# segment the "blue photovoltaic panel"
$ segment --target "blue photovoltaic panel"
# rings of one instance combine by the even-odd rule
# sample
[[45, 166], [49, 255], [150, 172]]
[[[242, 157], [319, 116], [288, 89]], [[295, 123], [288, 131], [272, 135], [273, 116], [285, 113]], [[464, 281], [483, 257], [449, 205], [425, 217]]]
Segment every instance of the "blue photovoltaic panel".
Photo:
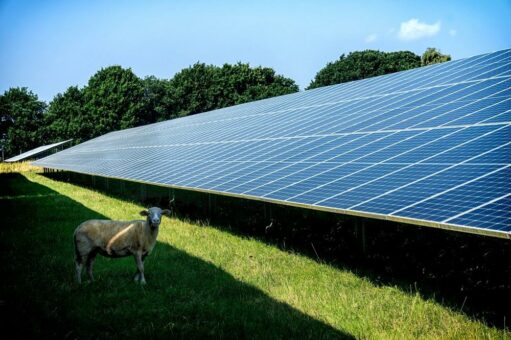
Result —
[[511, 49], [368, 79], [330, 86], [235, 106], [131, 129], [109, 133], [33, 163], [45, 167], [173, 187], [235, 196], [329, 211], [510, 238], [511, 232]]
[[41, 146], [18, 155], [5, 160], [5, 162], [15, 162], [33, 158], [34, 157], [40, 154], [45, 152], [62, 145], [71, 141], [71, 139], [69, 140], [63, 141], [52, 144]]

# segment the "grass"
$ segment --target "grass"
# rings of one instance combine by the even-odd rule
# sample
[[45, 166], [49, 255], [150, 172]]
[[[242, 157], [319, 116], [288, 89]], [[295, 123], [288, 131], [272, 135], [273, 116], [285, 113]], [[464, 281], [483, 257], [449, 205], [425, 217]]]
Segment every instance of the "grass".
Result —
[[32, 171], [36, 172], [40, 172], [41, 168], [40, 167], [32, 166], [30, 161], [25, 161], [23, 162], [16, 162], [12, 163], [0, 162], [0, 173], [14, 173]]
[[90, 338], [123, 337], [166, 338], [170, 337], [191, 338], [410, 338], [498, 339], [510, 338], [510, 332], [492, 327], [433, 301], [425, 299], [415, 292], [405, 292], [393, 286], [379, 286], [348, 271], [341, 270], [300, 255], [282, 251], [255, 239], [240, 237], [212, 227], [175, 219], [165, 219], [161, 226], [159, 241], [150, 257], [146, 261], [146, 287], [137, 286], [131, 279], [136, 267], [132, 258], [114, 259], [99, 258], [95, 266], [96, 283], [74, 284], [72, 232], [79, 223], [89, 218], [134, 219], [143, 207], [67, 183], [54, 181], [34, 172], [0, 174], [0, 210], [3, 220], [0, 232], [2, 264], [1, 271], [0, 310], [8, 315], [1, 320], [20, 333], [45, 337]]

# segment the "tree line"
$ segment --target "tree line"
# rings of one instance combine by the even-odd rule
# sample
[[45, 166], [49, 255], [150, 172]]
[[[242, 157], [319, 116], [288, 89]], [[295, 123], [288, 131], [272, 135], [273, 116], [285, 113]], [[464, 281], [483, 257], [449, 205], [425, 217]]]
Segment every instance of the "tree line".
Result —
[[[71, 139], [76, 144], [112, 131], [129, 128], [271, 97], [297, 92], [299, 89], [294, 80], [278, 74], [270, 67], [252, 67], [248, 64], [241, 63], [216, 66], [197, 63], [182, 70], [169, 79], [161, 79], [151, 76], [142, 79], [136, 76], [131, 69], [114, 66], [103, 68], [94, 74], [83, 88], [72, 86], [62, 93], [57, 94], [48, 104], [40, 100], [37, 95], [26, 88], [11, 88], [0, 95], [0, 141], [7, 158], [41, 145]], [[319, 87], [386, 74], [450, 60], [450, 57], [433, 48], [428, 48], [421, 57], [409, 51], [385, 52], [370, 50], [350, 53], [327, 65], [317, 73], [307, 89]]]

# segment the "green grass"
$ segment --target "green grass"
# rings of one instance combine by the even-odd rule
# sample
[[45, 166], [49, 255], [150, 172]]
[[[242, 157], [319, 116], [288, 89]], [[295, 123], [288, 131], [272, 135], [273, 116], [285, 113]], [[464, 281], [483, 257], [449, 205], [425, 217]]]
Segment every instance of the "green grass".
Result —
[[158, 243], [146, 263], [147, 286], [140, 287], [131, 280], [136, 268], [132, 258], [116, 259], [97, 258], [95, 270], [96, 282], [77, 285], [74, 281], [72, 232], [79, 223], [89, 218], [134, 219], [143, 207], [70, 184], [52, 180], [33, 172], [0, 174], [0, 210], [3, 221], [0, 231], [2, 262], [1, 272], [0, 311], [8, 315], [1, 320], [18, 332], [35, 335], [77, 338], [99, 337], [198, 338], [208, 337], [221, 338], [418, 338], [495, 339], [510, 338], [509, 332], [491, 327], [413, 292], [405, 292], [393, 286], [379, 286], [348, 271], [341, 270], [300, 255], [283, 251], [254, 239], [237, 236], [215, 228], [172, 218], [162, 222]]

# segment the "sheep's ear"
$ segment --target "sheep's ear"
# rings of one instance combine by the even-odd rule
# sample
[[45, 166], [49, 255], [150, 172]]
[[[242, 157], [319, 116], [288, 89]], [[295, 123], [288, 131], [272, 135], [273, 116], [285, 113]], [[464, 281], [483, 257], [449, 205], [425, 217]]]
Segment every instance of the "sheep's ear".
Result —
[[144, 210], [140, 212], [140, 215], [143, 216], [148, 216], [148, 211]]
[[172, 216], [171, 215], [171, 211], [168, 209], [164, 209], [163, 211], [162, 209], [162, 214], [168, 217]]

